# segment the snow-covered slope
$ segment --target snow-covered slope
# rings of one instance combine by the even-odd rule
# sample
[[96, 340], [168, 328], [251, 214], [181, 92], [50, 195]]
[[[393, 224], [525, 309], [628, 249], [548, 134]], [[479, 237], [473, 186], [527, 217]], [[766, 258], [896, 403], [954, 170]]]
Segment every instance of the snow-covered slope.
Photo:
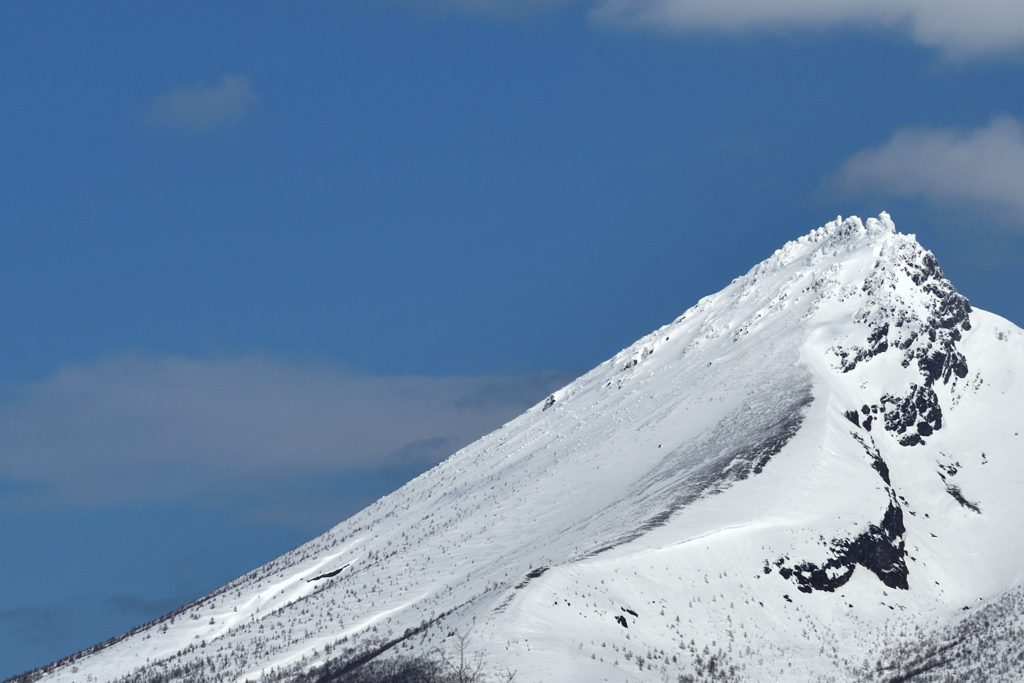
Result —
[[899, 234], [885, 213], [876, 220], [839, 219], [785, 246], [741, 278], [520, 416], [322, 536], [180, 611], [113, 642], [28, 675], [26, 681], [285, 681], [323, 665], [426, 653], [463, 633], [495, 670], [513, 669], [519, 681], [749, 680], [754, 681], [937, 680], [974, 665], [975, 680], [1020, 680], [1024, 504], [1024, 335], [1000, 317], [970, 308], [912, 236]]

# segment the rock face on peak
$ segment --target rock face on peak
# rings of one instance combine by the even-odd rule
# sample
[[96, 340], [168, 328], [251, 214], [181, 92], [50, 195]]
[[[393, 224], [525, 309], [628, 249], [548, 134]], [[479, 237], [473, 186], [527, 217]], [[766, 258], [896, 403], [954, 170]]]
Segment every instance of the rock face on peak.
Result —
[[942, 410], [933, 387], [938, 382], [945, 384], [966, 378], [969, 370], [967, 360], [957, 345], [971, 328], [969, 303], [944, 276], [934, 256], [920, 247], [913, 238], [894, 234], [883, 245], [877, 261], [862, 285], [864, 304], [854, 316], [854, 321], [866, 328], [866, 340], [864, 344], [838, 345], [834, 348], [842, 372], [848, 372], [884, 353], [899, 351], [902, 368], [916, 367], [920, 374], [920, 382], [909, 384], [906, 394], [901, 396], [885, 395], [865, 413], [865, 423], [868, 430], [881, 407], [885, 429], [900, 436], [900, 444], [908, 446], [925, 444], [924, 438], [942, 427]]
[[82, 654], [21, 677], [20, 681], [117, 681], [125, 683], [216, 681], [344, 681], [361, 670], [403, 671], [468, 637], [470, 652], [482, 654], [486, 673], [515, 670], [517, 681], [854, 681], [1023, 680], [1020, 643], [1023, 505], [1024, 335], [1015, 325], [972, 307], [944, 276], [934, 257], [883, 214], [878, 219], [839, 219], [787, 244], [742, 277], [513, 420], [323, 535], [171, 615]]

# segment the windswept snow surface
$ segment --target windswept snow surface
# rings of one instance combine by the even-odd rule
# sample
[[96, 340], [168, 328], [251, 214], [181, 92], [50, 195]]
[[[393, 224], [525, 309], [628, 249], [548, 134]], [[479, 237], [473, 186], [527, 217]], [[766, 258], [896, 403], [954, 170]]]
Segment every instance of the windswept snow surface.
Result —
[[[1021, 582], [1024, 571], [1024, 419], [1024, 336], [1013, 323], [971, 307], [944, 277], [933, 257], [882, 214], [877, 220], [839, 219], [786, 246], [731, 284], [515, 419], [330, 531], [185, 608], [123, 638], [25, 676], [25, 681], [284, 681], [332, 660], [418, 655], [450, 644], [452, 634], [466, 634], [494, 670], [514, 669], [517, 681], [641, 681], [720, 680], [780, 681], [939, 680], [965, 670], [965, 680], [1021, 680]], [[981, 677], [961, 667], [970, 658]]]

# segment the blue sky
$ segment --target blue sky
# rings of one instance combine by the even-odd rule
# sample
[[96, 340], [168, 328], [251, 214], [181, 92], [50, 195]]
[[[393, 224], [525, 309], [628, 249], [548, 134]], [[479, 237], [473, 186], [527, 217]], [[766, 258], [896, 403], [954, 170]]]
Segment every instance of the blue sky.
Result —
[[734, 0], [349, 1], [345, 2], [118, 3], [6, 2], [0, 10], [0, 504], [0, 678], [47, 662], [151, 619], [310, 538], [514, 415], [724, 285], [783, 244], [840, 215], [890, 212], [900, 230], [915, 233], [975, 305], [1024, 323], [1024, 89], [1024, 10], [1009, 2]]

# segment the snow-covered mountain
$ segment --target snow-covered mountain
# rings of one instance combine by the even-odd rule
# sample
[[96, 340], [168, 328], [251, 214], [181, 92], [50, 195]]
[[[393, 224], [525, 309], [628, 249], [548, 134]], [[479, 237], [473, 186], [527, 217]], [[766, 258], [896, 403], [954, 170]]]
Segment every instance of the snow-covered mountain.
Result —
[[837, 220], [785, 246], [745, 275], [515, 419], [330, 531], [185, 608], [109, 643], [22, 677], [23, 682], [281, 681], [329, 677], [366, 660], [416, 656], [450, 646], [461, 633], [494, 671], [515, 670], [517, 681], [853, 681], [1024, 680], [1024, 336], [1019, 328], [998, 316], [973, 309], [944, 277], [934, 257], [882, 214], [877, 220]]

